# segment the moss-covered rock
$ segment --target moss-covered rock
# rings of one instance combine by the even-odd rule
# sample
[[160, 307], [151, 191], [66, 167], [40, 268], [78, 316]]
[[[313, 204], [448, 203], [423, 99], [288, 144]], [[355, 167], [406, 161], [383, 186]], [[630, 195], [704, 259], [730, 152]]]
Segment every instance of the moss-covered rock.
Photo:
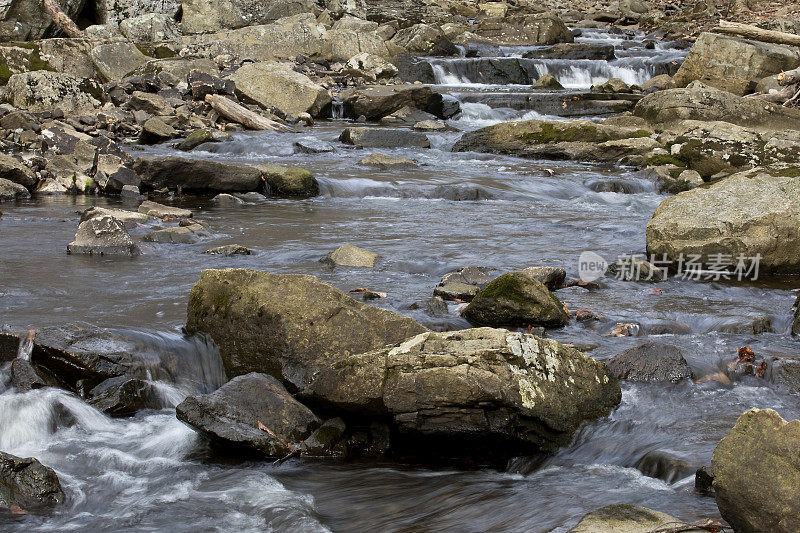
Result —
[[583, 120], [565, 122], [559, 121], [529, 120], [529, 121], [501, 123], [465, 133], [454, 146], [453, 151], [472, 151], [507, 154], [525, 157], [560, 159], [573, 159], [597, 161], [615, 161], [624, 156], [639, 155], [643, 156], [660, 145], [649, 137], [653, 133], [647, 127], [625, 126], [612, 123], [606, 124]]
[[292, 166], [270, 165], [261, 165], [257, 168], [262, 171], [262, 176], [267, 186], [269, 195], [280, 197], [299, 198], [309, 198], [319, 195], [319, 186], [317, 181], [309, 171], [301, 168]]
[[797, 456], [800, 445], [800, 420], [788, 422], [773, 410], [751, 409], [740, 416], [736, 424], [729, 434], [720, 441], [712, 456], [715, 496], [721, 515], [737, 532], [748, 533], [764, 532], [789, 533], [800, 531], [800, 461]]
[[560, 327], [569, 323], [569, 317], [563, 304], [540, 282], [525, 272], [509, 272], [495, 279], [478, 292], [461, 314], [474, 324], [497, 326], [521, 326], [536, 325], [548, 327]]
[[205, 270], [191, 291], [188, 308], [187, 329], [190, 333], [208, 333], [218, 345], [228, 376], [235, 376], [254, 371], [270, 374], [281, 380], [288, 387], [295, 390], [306, 385], [315, 371], [337, 356], [366, 352], [428, 330], [410, 318], [379, 308], [362, 304], [312, 276], [298, 275], [281, 275], [242, 269]]

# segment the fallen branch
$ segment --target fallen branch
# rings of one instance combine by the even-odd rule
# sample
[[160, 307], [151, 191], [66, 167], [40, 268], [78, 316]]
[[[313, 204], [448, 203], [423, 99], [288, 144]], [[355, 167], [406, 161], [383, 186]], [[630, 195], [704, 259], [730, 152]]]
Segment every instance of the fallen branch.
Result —
[[261, 131], [268, 130], [282, 132], [293, 132], [293, 129], [280, 123], [266, 118], [251, 111], [230, 99], [221, 95], [211, 94], [205, 95], [205, 101], [216, 111], [222, 116], [232, 121], [240, 124], [249, 129]]
[[47, 13], [61, 30], [69, 37], [74, 38], [80, 38], [85, 37], [83, 33], [69, 16], [63, 11], [58, 2], [58, 0], [44, 0], [44, 6]]
[[800, 82], [800, 67], [792, 70], [781, 72], [778, 76], [778, 84], [782, 86], [788, 86]]
[[768, 43], [779, 44], [783, 44], [795, 46], [800, 46], [800, 35], [777, 31], [763, 29], [756, 26], [722, 20], [720, 20], [718, 26], [712, 29], [713, 32], [742, 37], [749, 39]]
[[287, 460], [300, 454], [302, 448], [298, 445], [287, 441], [279, 436], [267, 427], [259, 420], [257, 424], [258, 429], [265, 432], [284, 446], [291, 452], [273, 462], [273, 466], [278, 466]]
[[789, 106], [800, 98], [800, 88], [792, 97], [782, 104], [787, 107]]

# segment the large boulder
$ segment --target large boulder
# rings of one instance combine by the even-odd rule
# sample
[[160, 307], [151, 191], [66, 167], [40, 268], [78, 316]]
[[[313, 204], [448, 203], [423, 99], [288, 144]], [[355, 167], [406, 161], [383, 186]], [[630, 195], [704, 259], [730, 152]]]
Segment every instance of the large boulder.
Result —
[[137, 159], [133, 166], [134, 171], [142, 177], [142, 184], [153, 189], [160, 189], [166, 187], [172, 189], [180, 188], [185, 191], [249, 192], [258, 190], [262, 183], [262, 172], [255, 167], [225, 163], [208, 160], [187, 159], [174, 156], [141, 158]]
[[74, 240], [67, 245], [67, 254], [82, 254], [106, 256], [111, 255], [136, 256], [142, 252], [125, 229], [125, 225], [111, 216], [106, 215], [92, 218], [80, 223]]
[[696, 255], [697, 262], [704, 265], [712, 264], [720, 254], [729, 259], [728, 269], [733, 271], [742, 257], [745, 270], [752, 266], [752, 256], [761, 255], [757, 270], [761, 273], [782, 274], [800, 274], [800, 256], [796, 253], [800, 242], [800, 183], [795, 176], [773, 176], [763, 172], [750, 172], [733, 175], [709, 186], [690, 190], [668, 198], [661, 203], [646, 226], [647, 256], [664, 257], [673, 262]]
[[453, 44], [448, 41], [443, 31], [437, 26], [425, 24], [417, 24], [413, 26], [399, 30], [392, 39], [391, 42], [396, 45], [403, 48], [407, 53], [426, 56], [431, 55], [457, 55], [458, 51]]
[[42, 70], [38, 71], [15, 74], [9, 78], [6, 88], [6, 100], [15, 107], [32, 111], [51, 111], [56, 107], [67, 113], [79, 113], [91, 111], [102, 105], [107, 99], [101, 85], [95, 81], [87, 78], [78, 78], [66, 73], [60, 73]]
[[748, 98], [743, 98], [734, 94], [698, 83], [693, 83], [689, 87], [663, 90], [647, 95], [636, 104], [633, 113], [651, 123], [668, 124], [686, 120], [703, 121], [722, 121], [750, 128], [773, 130], [789, 129], [794, 130], [800, 129], [800, 110], [786, 107]]
[[183, 31], [187, 33], [205, 33], [271, 23], [281, 18], [313, 11], [318, 8], [313, 0], [182, 0], [182, 21]]
[[377, 85], [359, 89], [350, 89], [343, 91], [340, 95], [344, 105], [344, 110], [347, 117], [356, 118], [363, 116], [370, 120], [376, 120], [386, 116], [406, 106], [422, 110], [442, 118], [451, 118], [443, 113], [442, 95], [433, 91], [430, 87], [422, 85]]
[[717, 504], [721, 515], [737, 532], [748, 533], [766, 532], [789, 533], [800, 531], [800, 463], [797, 458], [800, 447], [800, 420], [788, 422], [772, 409], [751, 409], [740, 416], [730, 433], [722, 439], [712, 454], [713, 485]]
[[347, 421], [387, 420], [400, 437], [394, 444], [396, 450], [408, 447], [422, 454], [432, 455], [443, 452], [452, 456], [483, 450], [488, 457], [508, 457], [522, 453], [551, 452], [570, 441], [573, 433], [583, 421], [607, 415], [620, 401], [620, 387], [603, 364], [555, 341], [500, 329], [479, 328], [445, 333], [426, 332], [397, 344], [361, 354], [341, 357], [319, 370], [308, 387], [299, 393], [300, 399], [310, 405], [340, 413]]
[[43, 70], [68, 73], [79, 78], [93, 78], [96, 73], [92, 62], [88, 55], [92, 45], [88, 40], [78, 39], [63, 39], [59, 38], [27, 43], [11, 43], [0, 45], [0, 62], [2, 66], [0, 74], [0, 85], [5, 85], [10, 75], [26, 72]]
[[631, 126], [608, 125], [584, 120], [564, 122], [536, 120], [517, 122], [507, 122], [485, 127], [471, 132], [466, 132], [454, 146], [452, 151], [473, 151], [506, 154], [534, 158], [571, 159], [601, 161], [615, 161], [624, 156], [648, 153], [659, 144], [650, 137], [651, 131], [646, 128]]
[[229, 77], [236, 85], [237, 95], [242, 99], [252, 101], [267, 109], [273, 106], [293, 116], [297, 116], [301, 113], [308, 113], [314, 116], [319, 116], [330, 107], [331, 97], [327, 89], [313, 82], [306, 76], [293, 70], [288, 65], [274, 62], [247, 63]]
[[570, 43], [574, 41], [573, 34], [557, 15], [550, 13], [510, 17], [502, 19], [487, 19], [481, 22], [475, 27], [474, 31], [482, 40], [499, 45], [522, 45], [526, 46], [542, 44]]
[[65, 496], [56, 473], [50, 468], [43, 465], [35, 458], [22, 458], [0, 451], [0, 506], [8, 507], [17, 506], [25, 510], [47, 507], [64, 502]]
[[[222, 54], [229, 54], [238, 59], [250, 58], [259, 61], [265, 61], [277, 59], [294, 59], [299, 54], [311, 57], [325, 57], [330, 55], [331, 49], [328, 33], [325, 26], [318, 23], [313, 14], [307, 13], [281, 19], [272, 24], [245, 27], [219, 33], [184, 37], [183, 42], [188, 48], [205, 57], [215, 57]], [[345, 60], [355, 54], [351, 54]]]
[[100, 77], [104, 82], [114, 81], [118, 81], [132, 74], [133, 72], [142, 67], [147, 63], [148, 59], [136, 46], [128, 42], [113, 42], [115, 43], [102, 44], [92, 49], [90, 55]]
[[525, 272], [512, 271], [502, 275], [489, 283], [474, 296], [462, 314], [466, 319], [475, 324], [495, 326], [527, 326], [532, 325], [550, 327], [560, 327], [569, 323], [569, 316], [563, 304], [547, 288], [544, 284]]
[[797, 47], [753, 41], [711, 33], [702, 33], [695, 42], [686, 58], [673, 78], [677, 87], [684, 87], [695, 80], [738, 95], [743, 95], [753, 91], [758, 81], [765, 77], [800, 66], [800, 51]]
[[114, 24], [119, 23], [127, 19], [139, 16], [145, 13], [157, 13], [166, 15], [174, 20], [178, 18], [182, 10], [181, 1], [177, 0], [94, 0], [93, 5], [98, 22], [103, 24], [110, 23]]
[[131, 42], [138, 43], [156, 42], [177, 40], [181, 35], [178, 25], [172, 17], [162, 13], [145, 13], [145, 14], [120, 21], [119, 27], [122, 34]]
[[365, 305], [311, 276], [299, 275], [282, 275], [243, 269], [204, 270], [190, 293], [186, 330], [191, 333], [207, 333], [218, 344], [228, 377], [253, 372], [272, 374], [292, 390], [303, 389], [318, 368], [337, 356], [361, 353], [400, 341], [428, 329], [409, 318], [377, 307]]
[[0, 201], [4, 201], [13, 200], [30, 196], [28, 189], [22, 185], [11, 181], [4, 178], [0, 178]]
[[213, 444], [226, 448], [253, 450], [270, 457], [284, 457], [294, 450], [285, 444], [298, 444], [310, 436], [322, 421], [306, 407], [293, 398], [280, 382], [271, 376], [254, 372], [234, 378], [213, 393], [189, 397], [176, 407], [176, 417], [209, 437]]
[[368, 81], [375, 81], [394, 77], [399, 72], [396, 66], [379, 56], [368, 53], [361, 53], [352, 57], [345, 63], [343, 73], [351, 76], [363, 78]]
[[657, 531], [662, 527], [680, 527], [679, 531], [690, 533], [702, 533], [703, 529], [694, 529], [672, 516], [648, 508], [622, 504], [614, 504], [593, 511], [584, 516], [578, 524], [566, 533], [649, 533], [653, 531]]

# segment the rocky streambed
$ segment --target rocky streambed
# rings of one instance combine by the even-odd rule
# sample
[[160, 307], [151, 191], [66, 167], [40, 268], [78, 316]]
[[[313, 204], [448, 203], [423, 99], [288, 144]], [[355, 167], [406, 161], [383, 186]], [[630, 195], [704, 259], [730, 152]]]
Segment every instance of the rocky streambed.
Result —
[[[0, 179], [0, 275], [0, 505], [3, 530], [543, 531], [651, 531], [666, 523], [728, 522], [736, 531], [794, 531], [797, 467], [788, 450], [796, 443], [800, 376], [794, 316], [797, 236], [798, 111], [744, 95], [800, 62], [793, 49], [704, 33], [685, 58], [687, 44], [628, 29], [569, 28], [554, 15], [526, 14], [502, 22], [491, 5], [469, 25], [371, 22], [333, 10], [223, 26], [185, 10], [183, 34], [163, 38], [181, 54], [160, 60], [156, 48], [133, 47], [134, 30], [180, 30], [158, 16], [124, 25], [125, 39], [108, 38], [109, 24], [85, 30], [98, 42], [84, 43], [101, 83], [84, 84], [51, 69], [31, 69], [32, 47], [16, 47], [0, 125], [7, 132]], [[593, 16], [629, 23], [643, 16], [634, 1]], [[746, 69], [712, 61], [735, 43]]]

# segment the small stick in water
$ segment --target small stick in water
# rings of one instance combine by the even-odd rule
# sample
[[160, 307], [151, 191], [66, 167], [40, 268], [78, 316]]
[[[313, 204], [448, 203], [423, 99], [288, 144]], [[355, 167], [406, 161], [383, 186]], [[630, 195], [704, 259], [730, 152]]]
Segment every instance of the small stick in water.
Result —
[[20, 344], [18, 349], [17, 358], [23, 360], [30, 361], [31, 359], [34, 344], [35, 330], [29, 330], [27, 336], [23, 339], [21, 339]]

